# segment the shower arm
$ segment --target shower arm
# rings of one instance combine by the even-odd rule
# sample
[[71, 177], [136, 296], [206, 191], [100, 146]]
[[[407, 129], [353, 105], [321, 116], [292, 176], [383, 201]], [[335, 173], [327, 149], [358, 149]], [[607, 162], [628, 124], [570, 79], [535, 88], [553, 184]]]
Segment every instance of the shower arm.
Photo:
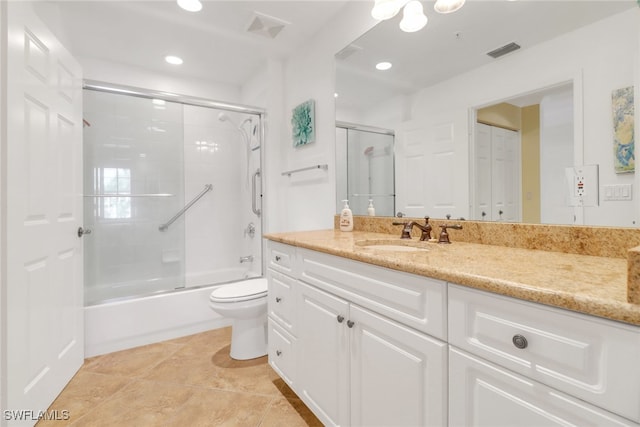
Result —
[[194, 204], [204, 196], [207, 192], [211, 191], [213, 187], [212, 184], [206, 184], [204, 189], [188, 203], [177, 213], [169, 220], [165, 223], [159, 226], [159, 231], [166, 231], [170, 225], [174, 222], [181, 216]]

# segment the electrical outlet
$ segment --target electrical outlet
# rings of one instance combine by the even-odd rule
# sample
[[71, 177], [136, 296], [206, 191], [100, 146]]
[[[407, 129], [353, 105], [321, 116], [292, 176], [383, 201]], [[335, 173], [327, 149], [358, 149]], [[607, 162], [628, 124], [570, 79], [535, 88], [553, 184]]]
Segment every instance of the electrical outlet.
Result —
[[585, 165], [570, 168], [566, 168], [565, 173], [566, 178], [569, 185], [568, 206], [598, 206], [599, 202], [598, 165]]
[[581, 175], [575, 175], [575, 191], [574, 195], [580, 197], [584, 196], [585, 192], [585, 177]]

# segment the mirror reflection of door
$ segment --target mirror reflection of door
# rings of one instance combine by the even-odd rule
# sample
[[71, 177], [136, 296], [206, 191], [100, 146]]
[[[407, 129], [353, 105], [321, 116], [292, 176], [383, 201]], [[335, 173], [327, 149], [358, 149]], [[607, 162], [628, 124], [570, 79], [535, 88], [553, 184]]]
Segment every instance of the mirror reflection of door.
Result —
[[370, 201], [375, 209], [376, 216], [393, 216], [395, 207], [394, 180], [394, 135], [393, 131], [338, 122], [336, 126], [336, 155], [337, 185], [336, 212], [341, 212], [343, 205], [342, 200], [347, 199], [354, 215], [367, 215]]
[[569, 83], [475, 109], [474, 142], [473, 219], [499, 221], [520, 221], [532, 223], [574, 224], [574, 209], [568, 204], [568, 187], [565, 181], [565, 169], [574, 165], [573, 85]]

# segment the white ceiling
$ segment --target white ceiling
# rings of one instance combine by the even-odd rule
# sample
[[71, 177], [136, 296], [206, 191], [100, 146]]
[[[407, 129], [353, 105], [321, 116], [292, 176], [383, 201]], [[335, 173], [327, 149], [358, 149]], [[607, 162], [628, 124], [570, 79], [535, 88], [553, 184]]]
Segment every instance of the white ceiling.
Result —
[[[117, 62], [167, 74], [237, 85], [243, 84], [264, 65], [267, 58], [285, 58], [300, 48], [333, 18], [345, 4], [347, 0], [289, 1], [202, 0], [203, 8], [199, 13], [187, 12], [178, 7], [174, 0], [119, 1], [115, 0], [102, 1], [98, 0], [70, 1], [48, 0], [49, 4], [59, 7], [57, 12], [63, 37], [73, 54], [79, 57], [94, 58]], [[285, 21], [288, 25], [273, 39], [247, 31], [255, 12]], [[184, 64], [178, 67], [166, 64], [162, 58], [169, 53], [183, 58]]]
[[[45, 0], [47, 4], [56, 6], [61, 36], [75, 56], [106, 60], [185, 78], [196, 78], [214, 82], [241, 85], [263, 67], [267, 58], [286, 58], [302, 47], [321, 29], [330, 25], [334, 17], [350, 0], [288, 0], [282, 1], [260, 0], [203, 0], [203, 10], [194, 14], [180, 9], [174, 0], [121, 1], [117, 0]], [[417, 33], [403, 33], [398, 27], [401, 13], [393, 19], [382, 22], [354, 43], [359, 49], [345, 60], [338, 60], [338, 104], [343, 106], [368, 105], [401, 92], [407, 93], [494, 60], [486, 56], [486, 52], [515, 40], [524, 49], [606, 16], [637, 5], [636, 0], [468, 0], [462, 10], [444, 16], [433, 11], [434, 0], [423, 0], [423, 5], [429, 20], [427, 27]], [[273, 40], [247, 31], [256, 12], [289, 23]], [[379, 60], [388, 60], [394, 63], [392, 70], [382, 73], [372, 69]], [[163, 59], [168, 53], [184, 58], [184, 64], [176, 67], [166, 64]]]
[[[382, 22], [352, 44], [356, 46], [355, 53], [337, 62], [338, 76], [336, 89], [339, 94], [337, 105], [344, 108], [365, 108], [402, 93], [410, 93], [491, 62], [501, 60], [488, 57], [486, 53], [510, 42], [515, 42], [522, 46], [520, 51], [616, 13], [638, 6], [635, 0], [521, 0], [517, 1], [495, 0], [468, 0], [458, 12], [444, 15], [433, 12], [434, 1], [423, 1], [425, 13], [429, 19], [426, 27], [417, 33], [403, 33], [398, 27], [402, 13], [390, 20]], [[394, 65], [392, 69], [384, 72], [376, 71], [373, 66], [380, 61], [391, 61]], [[508, 55], [518, 55], [518, 50]]]

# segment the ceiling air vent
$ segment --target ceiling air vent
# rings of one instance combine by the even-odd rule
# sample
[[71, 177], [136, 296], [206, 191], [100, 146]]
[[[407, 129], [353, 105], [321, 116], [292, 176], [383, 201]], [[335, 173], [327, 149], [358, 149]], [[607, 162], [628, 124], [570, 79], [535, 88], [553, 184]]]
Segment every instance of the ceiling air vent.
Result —
[[487, 55], [492, 56], [490, 57], [496, 58], [500, 57], [516, 50], [520, 49], [521, 46], [514, 42], [512, 42], [505, 45], [487, 53]]
[[267, 38], [274, 39], [286, 26], [290, 24], [289, 22], [257, 12], [255, 12], [247, 28], [247, 31], [256, 34], [263, 36]]

